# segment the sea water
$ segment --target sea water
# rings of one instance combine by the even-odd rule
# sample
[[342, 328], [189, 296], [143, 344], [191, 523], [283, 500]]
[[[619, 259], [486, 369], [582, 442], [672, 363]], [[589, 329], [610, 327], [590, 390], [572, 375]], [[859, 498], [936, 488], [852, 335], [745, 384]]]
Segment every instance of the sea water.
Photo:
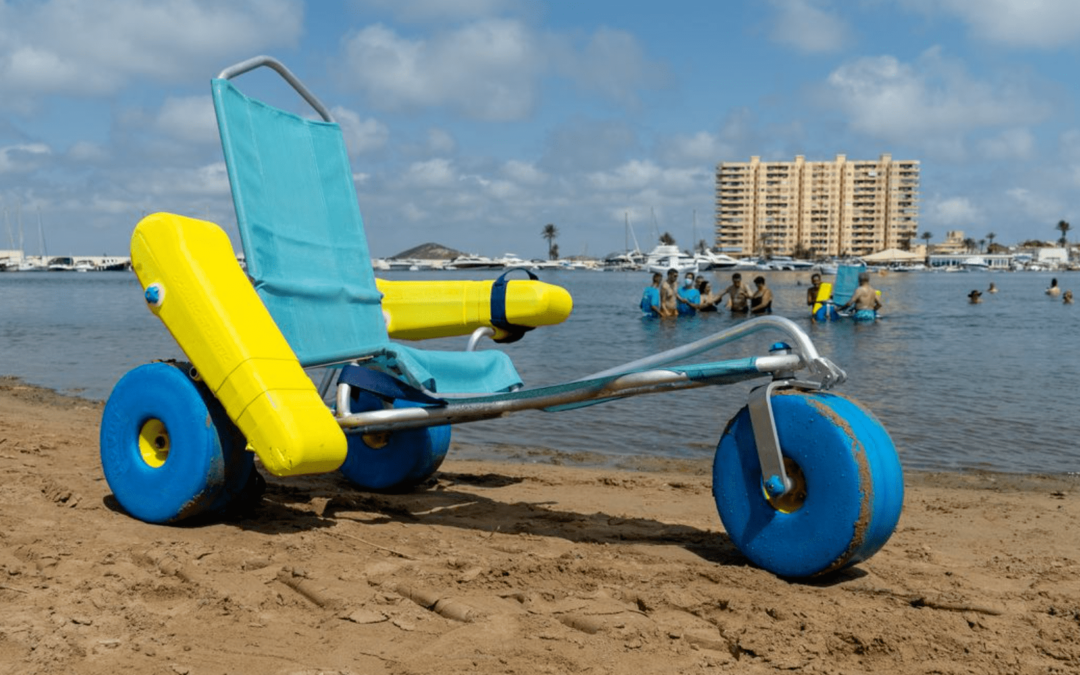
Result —
[[[1080, 292], [1080, 275], [1068, 273], [912, 273], [875, 275], [871, 283], [883, 292], [882, 318], [875, 324], [811, 323], [805, 301], [809, 273], [764, 272], [774, 293], [774, 313], [791, 318], [808, 332], [818, 349], [846, 371], [849, 379], [835, 390], [860, 401], [880, 419], [891, 434], [905, 467], [934, 470], [984, 469], [1014, 472], [1072, 472], [1080, 470], [1076, 439], [1080, 424], [1075, 395], [1080, 363], [1075, 347], [1080, 330], [1080, 309], [1043, 293], [1054, 275], [1062, 287]], [[183, 357], [166, 330], [145, 306], [138, 283], [131, 273], [0, 273], [0, 374], [18, 376], [26, 382], [93, 399], [104, 399], [124, 372], [153, 359]], [[526, 448], [613, 458], [653, 456], [690, 459], [711, 457], [725, 424], [744, 404], [754, 382], [645, 396], [559, 413], [526, 412], [503, 419], [456, 426], [454, 442], [473, 456], [496, 458]], [[574, 312], [564, 324], [534, 330], [518, 343], [503, 346], [529, 386], [564, 382], [695, 340], [745, 320], [723, 311], [674, 320], [643, 319], [637, 304], [649, 277], [647, 273], [560, 271], [540, 273], [542, 280], [566, 287], [574, 297]], [[700, 357], [710, 361], [765, 353], [778, 334], [763, 332]], [[385, 273], [392, 279], [492, 278], [497, 272]], [[970, 290], [986, 290], [992, 281], [1001, 291], [972, 306], [967, 297]], [[436, 349], [464, 349], [466, 337], [425, 342]], [[709, 274], [715, 288], [725, 287], [729, 274]]]

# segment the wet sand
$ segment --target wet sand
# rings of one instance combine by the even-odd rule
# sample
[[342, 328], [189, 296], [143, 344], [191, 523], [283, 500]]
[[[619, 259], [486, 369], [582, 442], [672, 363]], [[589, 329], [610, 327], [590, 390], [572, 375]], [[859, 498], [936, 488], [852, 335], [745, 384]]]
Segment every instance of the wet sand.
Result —
[[812, 584], [787, 581], [750, 566], [725, 537], [710, 494], [708, 465], [653, 461], [634, 470], [569, 466], [572, 462], [481, 462], [449, 459], [427, 489], [403, 496], [359, 492], [335, 475], [285, 479], [270, 477], [261, 505], [251, 514], [177, 527], [150, 526], [129, 518], [116, 504], [100, 471], [97, 436], [101, 405], [0, 379], [0, 588], [0, 673], [161, 673], [165, 674], [498, 673], [1073, 673], [1080, 672], [1080, 477], [908, 473], [905, 509], [895, 536], [875, 558]]

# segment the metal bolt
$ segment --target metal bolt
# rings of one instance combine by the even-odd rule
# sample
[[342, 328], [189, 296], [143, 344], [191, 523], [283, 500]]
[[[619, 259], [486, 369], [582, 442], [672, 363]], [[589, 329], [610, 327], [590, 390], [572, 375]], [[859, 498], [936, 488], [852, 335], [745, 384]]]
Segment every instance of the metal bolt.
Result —
[[770, 497], [775, 498], [784, 495], [785, 487], [783, 479], [778, 475], [775, 474], [768, 477], [765, 481], [765, 487], [766, 491]]

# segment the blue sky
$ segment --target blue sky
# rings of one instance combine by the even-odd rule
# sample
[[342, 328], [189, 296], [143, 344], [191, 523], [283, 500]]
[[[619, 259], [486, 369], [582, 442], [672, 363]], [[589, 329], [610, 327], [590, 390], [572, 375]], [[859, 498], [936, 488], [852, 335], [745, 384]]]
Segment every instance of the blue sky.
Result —
[[[555, 223], [562, 255], [601, 255], [624, 248], [626, 214], [643, 249], [651, 247], [657, 232], [669, 231], [683, 247], [712, 236], [714, 168], [717, 162], [768, 159], [876, 158], [882, 153], [922, 162], [921, 230], [941, 241], [946, 230], [959, 229], [978, 240], [993, 232], [999, 243], [1056, 238], [1061, 218], [1080, 225], [1080, 124], [1076, 64], [1080, 49], [1080, 2], [1069, 0], [798, 0], [524, 2], [515, 0], [0, 0], [0, 206], [15, 232], [21, 214], [28, 253], [38, 253], [37, 218], [40, 212], [49, 254], [126, 254], [131, 230], [144, 212], [170, 211], [219, 222], [239, 245], [209, 94], [209, 80], [224, 67], [259, 53], [277, 56], [299, 75], [343, 123], [372, 252], [383, 257], [428, 241], [487, 255], [545, 256], [544, 224]], [[271, 76], [253, 73], [236, 80], [244, 92], [307, 115], [302, 103]]]

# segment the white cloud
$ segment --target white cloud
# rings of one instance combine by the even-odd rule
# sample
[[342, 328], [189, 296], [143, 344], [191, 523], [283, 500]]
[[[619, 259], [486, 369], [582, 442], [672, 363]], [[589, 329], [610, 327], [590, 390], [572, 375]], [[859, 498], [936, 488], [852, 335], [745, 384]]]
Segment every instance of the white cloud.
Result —
[[518, 160], [510, 160], [503, 165], [502, 172], [512, 180], [523, 185], [534, 186], [538, 186], [542, 185], [548, 181], [548, 175], [531, 163]]
[[342, 107], [333, 107], [331, 112], [341, 128], [349, 154], [353, 157], [383, 148], [389, 140], [390, 133], [387, 126], [374, 118], [361, 119], [356, 112]]
[[601, 26], [590, 38], [581, 50], [577, 50], [569, 40], [556, 37], [549, 39], [546, 44], [546, 51], [559, 73], [572, 81], [586, 92], [597, 94], [616, 102], [631, 105], [636, 103], [638, 88], [662, 86], [669, 78], [668, 69], [650, 61], [636, 38], [630, 33]]
[[521, 23], [510, 20], [485, 20], [424, 40], [413, 40], [402, 37], [383, 25], [368, 26], [350, 38], [345, 46], [346, 72], [342, 84], [354, 83], [364, 90], [373, 104], [392, 109], [448, 105], [472, 117], [492, 121], [519, 119], [529, 114], [536, 102], [535, 77], [541, 66], [532, 36]]
[[98, 144], [87, 141], [79, 141], [72, 145], [67, 154], [67, 158], [76, 162], [85, 162], [90, 163], [102, 161], [108, 158], [109, 154], [107, 150]]
[[301, 35], [303, 6], [299, 0], [241, 0], [225, 3], [208, 0], [48, 0], [44, 2], [3, 4], [0, 16], [0, 106], [23, 110], [30, 108], [35, 97], [49, 94], [112, 95], [133, 78], [179, 79], [202, 71], [207, 79], [215, 74], [226, 58], [259, 52], [269, 47], [294, 46]]
[[1068, 167], [1071, 183], [1071, 187], [1080, 187], [1080, 129], [1069, 129], [1061, 134], [1058, 142], [1059, 154]]
[[703, 164], [712, 166], [730, 155], [727, 145], [723, 143], [717, 134], [705, 131], [701, 131], [691, 135], [679, 135], [665, 141], [661, 150], [664, 157], [669, 161], [680, 164]]
[[711, 186], [713, 172], [700, 169], [664, 168], [649, 160], [634, 159], [610, 171], [594, 172], [588, 176], [589, 183], [598, 190], [632, 192], [651, 190], [660, 190], [673, 193], [685, 193]]
[[415, 223], [424, 222], [430, 217], [427, 211], [419, 207], [415, 203], [409, 202], [402, 206], [401, 213], [407, 221], [413, 222]]
[[131, 194], [151, 196], [156, 201], [168, 199], [195, 197], [218, 197], [230, 195], [229, 180], [224, 162], [214, 162], [209, 164], [188, 168], [167, 168], [144, 170], [130, 178], [127, 186]]
[[800, 51], [808, 53], [821, 53], [840, 51], [848, 41], [849, 28], [843, 20], [834, 14], [822, 9], [809, 0], [770, 0], [776, 11], [775, 21], [771, 33], [771, 38], [776, 42], [792, 46]]
[[451, 161], [443, 158], [437, 158], [413, 163], [405, 172], [403, 179], [408, 186], [426, 188], [447, 188], [455, 185], [460, 181], [459, 176]]
[[981, 224], [984, 218], [980, 210], [966, 197], [932, 198], [927, 205], [924, 220], [927, 224], [931, 224], [949, 228], [961, 228]]
[[940, 156], [944, 149], [956, 149], [968, 133], [981, 128], [1016, 127], [1040, 122], [1052, 112], [1051, 106], [1037, 98], [1025, 83], [1012, 81], [990, 82], [974, 79], [957, 63], [942, 56], [937, 48], [926, 51], [914, 64], [904, 63], [892, 56], [865, 57], [846, 64], [832, 72], [827, 79], [826, 93], [830, 104], [838, 107], [847, 115], [849, 124], [854, 131], [891, 142], [913, 144]]
[[[1031, 221], [1041, 223], [1055, 223], [1060, 219], [1063, 212], [1063, 205], [1057, 198], [1049, 194], [1037, 193], [1028, 188], [1018, 187], [1007, 190], [1006, 194], [1011, 201], [1022, 210], [1023, 214]], [[1043, 239], [1043, 235], [1035, 235], [1036, 238]]]
[[1012, 128], [1004, 130], [996, 136], [981, 140], [978, 144], [979, 151], [982, 156], [991, 160], [1026, 160], [1035, 157], [1035, 139], [1031, 131], [1026, 128]]
[[173, 97], [166, 98], [153, 123], [155, 128], [164, 135], [189, 143], [219, 143], [218, 127], [211, 97], [207, 96]]
[[453, 153], [456, 149], [457, 145], [453, 136], [447, 131], [440, 129], [431, 129], [428, 133], [428, 139], [427, 146], [431, 154], [444, 155], [448, 155]]
[[31, 171], [41, 166], [52, 154], [52, 150], [47, 145], [40, 143], [23, 143], [0, 148], [0, 173], [23, 173]]
[[520, 20], [492, 18], [479, 20], [423, 38], [407, 38], [383, 24], [368, 25], [346, 40], [343, 57], [347, 68], [341, 79], [342, 87], [358, 87], [366, 93], [371, 105], [392, 110], [447, 106], [471, 118], [489, 121], [507, 121], [527, 118], [537, 105], [542, 78], [553, 74], [567, 79], [589, 94], [626, 104], [636, 103], [638, 89], [663, 85], [668, 76], [666, 69], [650, 61], [634, 35], [601, 26], [580, 45], [568, 35], [538, 34]]
[[1066, 46], [1080, 38], [1080, 4], [1072, 0], [904, 0], [904, 4], [928, 14], [948, 13], [955, 16], [967, 24], [976, 38], [989, 42], [1015, 47], [1050, 49]]
[[455, 0], [449, 3], [445, 0], [353, 0], [352, 4], [362, 11], [375, 10], [391, 12], [397, 20], [422, 22], [427, 21], [450, 21], [488, 17], [517, 11], [523, 8], [523, 4], [518, 0]]

